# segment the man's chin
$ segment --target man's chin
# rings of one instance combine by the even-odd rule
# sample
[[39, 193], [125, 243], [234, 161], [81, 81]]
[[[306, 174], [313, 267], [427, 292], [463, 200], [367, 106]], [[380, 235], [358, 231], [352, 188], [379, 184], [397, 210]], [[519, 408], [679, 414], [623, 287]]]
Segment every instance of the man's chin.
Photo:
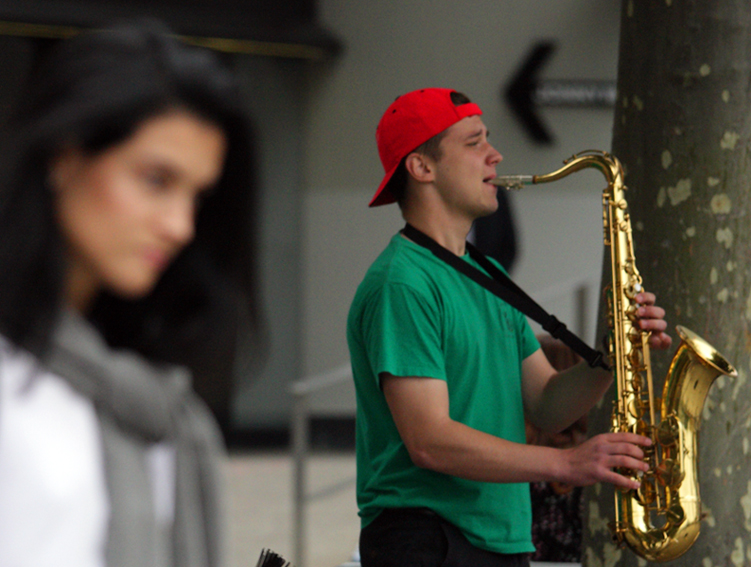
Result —
[[499, 209], [499, 205], [496, 200], [493, 204], [480, 211], [476, 218], [481, 218], [489, 216], [495, 213]]

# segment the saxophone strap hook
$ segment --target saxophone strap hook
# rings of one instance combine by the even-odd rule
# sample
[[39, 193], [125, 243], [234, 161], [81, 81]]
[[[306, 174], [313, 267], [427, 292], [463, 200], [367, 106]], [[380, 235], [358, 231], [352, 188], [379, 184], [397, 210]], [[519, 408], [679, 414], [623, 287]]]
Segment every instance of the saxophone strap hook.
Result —
[[600, 367], [607, 371], [611, 371], [611, 367], [606, 363], [602, 352], [590, 348], [579, 340], [579, 338], [568, 331], [566, 324], [557, 319], [555, 315], [550, 314], [541, 327], [554, 338], [561, 340], [586, 360], [589, 366], [593, 368]]
[[606, 363], [602, 352], [598, 351], [595, 351], [595, 355], [592, 359], [588, 361], [589, 366], [593, 368], [599, 367], [609, 372], [612, 371], [612, 367], [607, 363]]
[[566, 324], [557, 319], [556, 315], [550, 315], [547, 321], [542, 325], [543, 329], [556, 339], [560, 339], [563, 334], [567, 329]]

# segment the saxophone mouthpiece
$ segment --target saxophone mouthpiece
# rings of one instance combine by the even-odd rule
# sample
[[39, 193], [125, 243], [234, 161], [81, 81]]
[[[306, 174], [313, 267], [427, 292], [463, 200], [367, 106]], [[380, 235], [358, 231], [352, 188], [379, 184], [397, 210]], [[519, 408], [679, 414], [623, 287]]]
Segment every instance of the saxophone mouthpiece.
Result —
[[503, 175], [490, 180], [490, 183], [496, 186], [503, 187], [509, 190], [519, 190], [525, 185], [529, 185], [534, 183], [534, 175]]

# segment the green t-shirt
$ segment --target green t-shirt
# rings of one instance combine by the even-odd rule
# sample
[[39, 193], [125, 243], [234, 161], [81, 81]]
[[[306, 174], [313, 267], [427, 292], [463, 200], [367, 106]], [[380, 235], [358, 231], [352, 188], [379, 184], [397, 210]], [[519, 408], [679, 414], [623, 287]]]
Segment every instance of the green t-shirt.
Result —
[[[518, 443], [526, 443], [521, 383], [521, 362], [540, 347], [524, 315], [439, 259], [429, 251], [397, 234], [371, 267], [357, 291], [349, 313], [347, 333], [357, 397], [357, 499], [364, 528], [386, 507], [428, 507], [461, 529], [474, 546], [502, 553], [534, 552], [531, 536], [531, 510], [528, 483], [488, 483], [468, 480], [415, 467], [399, 435], [379, 385], [379, 373], [432, 378], [447, 381], [451, 418], [475, 429]], [[467, 254], [463, 259], [475, 265]]]

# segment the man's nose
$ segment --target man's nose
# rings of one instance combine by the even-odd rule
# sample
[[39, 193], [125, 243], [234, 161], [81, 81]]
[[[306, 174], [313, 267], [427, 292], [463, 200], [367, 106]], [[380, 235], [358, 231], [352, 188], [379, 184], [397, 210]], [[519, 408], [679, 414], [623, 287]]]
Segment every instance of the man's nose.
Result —
[[491, 145], [490, 147], [489, 162], [493, 164], [495, 164], [499, 163], [503, 160], [503, 156]]

